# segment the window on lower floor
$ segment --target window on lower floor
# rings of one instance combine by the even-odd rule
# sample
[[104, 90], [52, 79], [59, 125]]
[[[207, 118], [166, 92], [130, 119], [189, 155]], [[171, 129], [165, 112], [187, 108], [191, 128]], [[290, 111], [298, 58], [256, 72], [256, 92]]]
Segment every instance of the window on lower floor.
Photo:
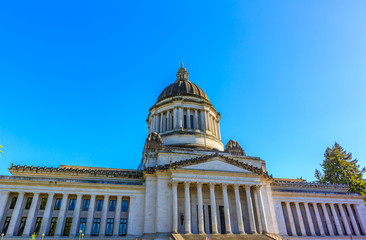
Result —
[[55, 204], [54, 210], [60, 210], [62, 199], [61, 198], [57, 198]]
[[30, 209], [31, 204], [33, 199], [33, 197], [28, 197], [26, 202], [25, 209]]
[[84, 199], [83, 204], [82, 211], [88, 211], [90, 199]]
[[64, 229], [63, 236], [69, 236], [70, 234], [71, 226], [72, 222], [72, 218], [66, 218], [65, 225]]
[[103, 200], [97, 200], [96, 209], [96, 211], [101, 211], [102, 210]]
[[69, 210], [74, 210], [75, 208], [76, 199], [70, 199], [69, 206]]
[[40, 210], [45, 210], [45, 209], [47, 202], [47, 198], [43, 198], [41, 199]]
[[109, 211], [115, 211], [115, 207], [116, 201], [114, 200], [110, 200], [109, 209]]
[[108, 218], [107, 221], [106, 231], [105, 235], [108, 236], [112, 236], [113, 232], [113, 227], [114, 219], [112, 218]]
[[119, 234], [120, 235], [126, 235], [127, 233], [127, 220], [126, 218], [122, 218], [121, 220], [120, 218]]
[[36, 222], [34, 227], [34, 231], [32, 231], [38, 235], [39, 233], [39, 232], [41, 225], [42, 221], [42, 217], [37, 217]]
[[7, 231], [11, 218], [12, 217], [6, 217], [2, 231], [3, 234], [6, 235]]
[[20, 222], [17, 234], [17, 236], [21, 236], [23, 233], [25, 225], [27, 219], [26, 217], [22, 217]]
[[98, 236], [99, 234], [100, 222], [100, 218], [94, 218], [92, 230], [92, 236]]
[[58, 219], [57, 217], [53, 217], [51, 220], [51, 222], [49, 230], [48, 236], [54, 236], [57, 223], [57, 219]]
[[77, 234], [78, 235], [80, 234], [80, 230], [82, 234], [85, 233], [86, 224], [86, 220], [88, 219], [85, 218], [80, 218], [79, 230]]
[[17, 197], [13, 197], [11, 201], [10, 208], [10, 209], [14, 209], [15, 206], [17, 201]]
[[128, 210], [128, 205], [129, 201], [127, 200], [123, 200], [122, 203], [122, 212], [127, 212]]

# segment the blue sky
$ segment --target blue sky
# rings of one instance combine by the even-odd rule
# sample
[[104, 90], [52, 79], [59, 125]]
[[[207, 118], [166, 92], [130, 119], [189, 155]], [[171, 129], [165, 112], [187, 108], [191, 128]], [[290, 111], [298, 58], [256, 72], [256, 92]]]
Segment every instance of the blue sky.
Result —
[[0, 145], [3, 145], [0, 161], [0, 174], [7, 174], [10, 163], [42, 166], [75, 165], [126, 168], [136, 169], [140, 161], [147, 130], [148, 109], [154, 104], [160, 92], [173, 81], [182, 60], [190, 74], [190, 79], [204, 90], [215, 107], [222, 114], [221, 129], [223, 144], [232, 139], [239, 142], [248, 155], [260, 157], [265, 160], [269, 171], [274, 177], [303, 178], [314, 180], [314, 171], [322, 161], [325, 149], [336, 141], [353, 154], [362, 166], [366, 165], [366, 1], [124, 1], [13, 1], [0, 2]]

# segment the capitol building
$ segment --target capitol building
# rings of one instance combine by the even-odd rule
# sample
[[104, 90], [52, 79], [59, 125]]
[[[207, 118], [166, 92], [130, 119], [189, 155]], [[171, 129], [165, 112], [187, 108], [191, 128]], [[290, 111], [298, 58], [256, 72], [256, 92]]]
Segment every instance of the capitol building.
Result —
[[136, 169], [120, 169], [61, 165], [57, 168], [44, 166], [23, 166], [12, 164], [9, 168], [10, 176], [0, 176], [0, 229], [4, 239], [30, 239], [34, 232], [38, 239], [122, 239], [201, 240], [207, 237], [214, 240], [227, 239], [366, 239], [366, 209], [362, 195], [348, 192], [349, 188], [344, 185], [338, 185], [311, 183], [304, 180], [276, 178], [268, 173], [265, 161], [258, 157], [248, 156], [238, 142], [232, 140], [222, 144], [220, 125], [221, 116], [202, 89], [190, 81], [188, 71], [182, 66], [176, 74], [176, 80], [164, 89], [150, 109], [147, 118], [148, 132], [140, 163], [136, 163]]

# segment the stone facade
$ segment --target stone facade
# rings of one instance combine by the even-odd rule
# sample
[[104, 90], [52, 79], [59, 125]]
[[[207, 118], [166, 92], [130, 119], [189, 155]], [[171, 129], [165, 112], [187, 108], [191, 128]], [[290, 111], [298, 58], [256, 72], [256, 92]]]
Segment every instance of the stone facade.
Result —
[[177, 75], [176, 84], [165, 89], [150, 111], [147, 121], [149, 133], [143, 151], [141, 162], [136, 170], [66, 166], [62, 165], [57, 168], [11, 165], [9, 169], [11, 176], [0, 176], [0, 229], [6, 238], [28, 239], [34, 232], [47, 239], [76, 238], [81, 234], [83, 238], [92, 239], [120, 238], [125, 239], [203, 239], [208, 233], [215, 239], [350, 239], [366, 239], [366, 210], [362, 196], [348, 192], [348, 186], [310, 183], [303, 180], [273, 178], [268, 172], [264, 161], [257, 157], [247, 156], [238, 142], [231, 140], [223, 148], [219, 123], [221, 116], [214, 108], [203, 91], [189, 81], [186, 69], [182, 66]]

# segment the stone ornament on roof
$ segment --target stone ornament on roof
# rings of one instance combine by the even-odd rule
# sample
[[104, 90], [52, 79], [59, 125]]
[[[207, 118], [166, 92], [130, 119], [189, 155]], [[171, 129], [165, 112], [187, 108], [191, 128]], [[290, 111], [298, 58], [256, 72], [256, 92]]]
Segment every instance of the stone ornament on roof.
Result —
[[163, 145], [163, 142], [161, 137], [158, 133], [154, 132], [153, 132], [149, 134], [145, 142], [144, 151], [152, 152], [156, 152], [161, 149], [162, 149]]
[[225, 147], [225, 151], [223, 152], [226, 152], [232, 155], [245, 156], [245, 153], [241, 146], [240, 147], [239, 143], [231, 139], [226, 145]]
[[348, 190], [349, 188], [349, 186], [341, 184], [325, 184], [313, 182], [304, 182], [298, 181], [294, 179], [294, 181], [288, 180], [282, 180], [274, 179], [274, 180], [271, 184], [271, 186], [290, 187], [312, 188], [327, 189], [333, 189]]

